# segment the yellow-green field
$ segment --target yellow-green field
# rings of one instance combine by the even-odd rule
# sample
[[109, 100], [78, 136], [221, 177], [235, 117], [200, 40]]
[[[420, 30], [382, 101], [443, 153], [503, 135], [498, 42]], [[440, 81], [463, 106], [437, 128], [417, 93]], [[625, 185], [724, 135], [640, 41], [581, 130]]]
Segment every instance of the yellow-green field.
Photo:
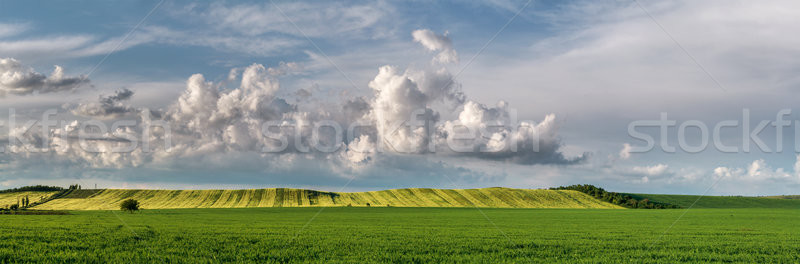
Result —
[[272, 189], [225, 190], [128, 190], [116, 189], [94, 190], [76, 190], [62, 197], [37, 206], [32, 209], [49, 210], [109, 210], [118, 209], [121, 201], [131, 198], [139, 201], [143, 209], [208, 208], [282, 207], [339, 206], [365, 207], [368, 203], [374, 207], [475, 207], [520, 208], [599, 208], [618, 209], [622, 207], [603, 202], [581, 192], [566, 190], [542, 190], [499, 188], [467, 189], [435, 189], [421, 188], [399, 189], [367, 192], [339, 193], [297, 189], [274, 188]]
[[13, 192], [11, 193], [0, 193], [0, 207], [4, 208], [12, 204], [17, 204], [20, 199], [27, 196], [30, 200], [31, 203], [37, 202], [52, 195], [58, 192]]

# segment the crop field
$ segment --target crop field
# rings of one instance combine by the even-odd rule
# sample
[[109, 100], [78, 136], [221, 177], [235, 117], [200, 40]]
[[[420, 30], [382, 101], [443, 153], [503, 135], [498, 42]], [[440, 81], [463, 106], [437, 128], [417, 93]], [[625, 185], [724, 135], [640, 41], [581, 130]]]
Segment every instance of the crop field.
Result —
[[652, 210], [542, 209], [436, 208], [334, 207], [327, 208], [289, 208], [191, 209], [147, 210], [131, 214], [114, 211], [76, 211], [69, 215], [0, 215], [0, 263], [37, 261], [52, 262], [162, 263], [187, 262], [199, 263], [222, 262], [278, 263], [291, 262], [338, 263], [362, 263], [381, 262], [408, 263], [431, 262], [527, 263], [534, 262], [559, 263], [672, 263], [680, 261], [703, 262], [796, 263], [800, 257], [800, 211], [785, 209], [691, 209], [670, 228], [671, 224], [685, 212], [681, 209]]
[[32, 208], [40, 210], [101, 210], [118, 209], [120, 201], [131, 198], [138, 200], [144, 209], [209, 208], [281, 207], [338, 206], [363, 207], [369, 205], [375, 207], [477, 207], [514, 208], [621, 208], [621, 207], [600, 201], [581, 192], [564, 190], [513, 189], [507, 188], [459, 189], [438, 189], [418, 188], [348, 193], [325, 192], [310, 190], [279, 188], [271, 189], [227, 190], [120, 190], [116, 189], [98, 190], [75, 190], [64, 196]]

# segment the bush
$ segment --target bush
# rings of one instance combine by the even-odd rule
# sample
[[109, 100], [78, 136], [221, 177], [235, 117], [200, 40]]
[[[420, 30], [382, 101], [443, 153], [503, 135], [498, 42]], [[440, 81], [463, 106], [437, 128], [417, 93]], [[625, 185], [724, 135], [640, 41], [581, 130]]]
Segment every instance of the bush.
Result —
[[139, 207], [140, 205], [138, 201], [133, 199], [128, 199], [124, 201], [123, 201], [120, 206], [121, 210], [126, 211], [128, 211], [132, 213], [139, 210]]

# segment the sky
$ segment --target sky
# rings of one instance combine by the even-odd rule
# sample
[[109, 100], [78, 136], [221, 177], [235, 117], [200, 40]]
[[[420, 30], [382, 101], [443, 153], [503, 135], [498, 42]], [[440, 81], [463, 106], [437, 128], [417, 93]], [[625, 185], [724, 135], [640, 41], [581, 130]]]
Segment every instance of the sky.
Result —
[[409, 1], [242, 1], [202, 2], [160, 1], [0, 1], [0, 188], [45, 184], [114, 188], [194, 189], [291, 187], [335, 191], [354, 191], [417, 187], [442, 188], [476, 188], [483, 187], [544, 188], [573, 184], [591, 184], [622, 192], [724, 195], [766, 195], [797, 194], [800, 188], [800, 116], [792, 107], [798, 103], [800, 39], [800, 3], [793, 1]]

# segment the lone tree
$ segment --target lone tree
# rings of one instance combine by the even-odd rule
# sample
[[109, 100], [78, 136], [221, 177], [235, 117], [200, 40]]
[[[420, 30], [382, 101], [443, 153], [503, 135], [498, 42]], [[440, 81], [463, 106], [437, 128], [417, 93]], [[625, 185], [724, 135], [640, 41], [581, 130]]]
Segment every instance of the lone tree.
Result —
[[120, 206], [121, 210], [125, 211], [129, 211], [131, 213], [135, 212], [133, 211], [138, 211], [140, 205], [138, 201], [133, 199], [128, 199], [124, 201], [123, 201]]

